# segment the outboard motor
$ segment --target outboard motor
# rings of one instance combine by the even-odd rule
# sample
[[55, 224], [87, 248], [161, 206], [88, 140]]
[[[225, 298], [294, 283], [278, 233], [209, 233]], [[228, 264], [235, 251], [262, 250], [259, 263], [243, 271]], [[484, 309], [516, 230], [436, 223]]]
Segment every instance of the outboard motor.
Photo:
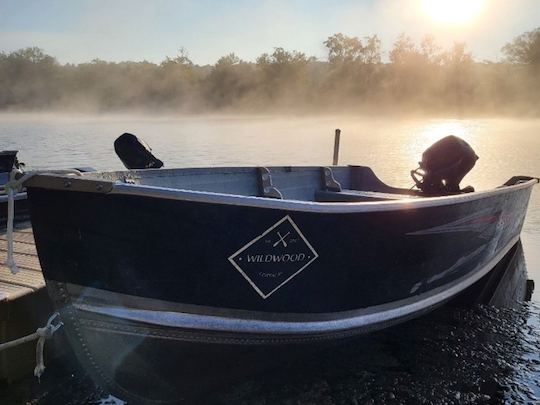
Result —
[[0, 173], [11, 172], [13, 168], [19, 168], [20, 164], [17, 159], [16, 155], [17, 155], [18, 151], [0, 151]]
[[163, 166], [163, 162], [155, 157], [151, 152], [151, 148], [142, 140], [138, 138], [134, 135], [129, 133], [124, 133], [114, 141], [114, 147], [116, 153], [127, 169], [141, 169], [160, 168]]
[[471, 192], [475, 190], [469, 186], [461, 190], [459, 184], [464, 177], [474, 166], [479, 157], [476, 154], [469, 144], [456, 136], [450, 135], [440, 140], [427, 149], [422, 156], [422, 160], [419, 164], [419, 168], [411, 171], [411, 175], [417, 186], [422, 192], [432, 195], [442, 195], [463, 192]]
[[14, 169], [23, 169], [24, 164], [19, 162], [16, 155], [17, 155], [18, 151], [0, 151], [0, 185], [6, 184], [9, 180], [10, 173]]

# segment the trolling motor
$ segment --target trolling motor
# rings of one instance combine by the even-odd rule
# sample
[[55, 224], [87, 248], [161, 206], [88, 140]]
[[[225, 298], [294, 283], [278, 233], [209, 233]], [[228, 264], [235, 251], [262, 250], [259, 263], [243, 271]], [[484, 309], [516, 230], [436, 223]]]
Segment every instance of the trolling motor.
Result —
[[430, 147], [422, 154], [422, 158], [417, 169], [411, 171], [411, 175], [416, 185], [423, 193], [431, 195], [441, 195], [458, 193], [463, 192], [471, 192], [475, 189], [470, 186], [460, 189], [459, 183], [474, 166], [478, 157], [470, 145], [463, 140], [455, 136], [451, 135], [438, 141]]
[[116, 153], [127, 169], [141, 169], [160, 168], [163, 166], [163, 162], [155, 157], [152, 153], [148, 144], [134, 135], [129, 133], [124, 133], [114, 141], [114, 147]]

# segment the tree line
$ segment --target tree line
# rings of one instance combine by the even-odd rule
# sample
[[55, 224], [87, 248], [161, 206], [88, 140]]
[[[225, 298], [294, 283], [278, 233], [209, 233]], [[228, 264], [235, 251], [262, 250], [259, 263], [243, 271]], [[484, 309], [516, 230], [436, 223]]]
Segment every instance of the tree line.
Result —
[[182, 48], [175, 57], [168, 57], [159, 64], [147, 62], [107, 62], [99, 59], [79, 64], [60, 64], [54, 57], [35, 47], [0, 53], [0, 110], [28, 110], [61, 109], [88, 111], [152, 110], [166, 112], [192, 112], [225, 111], [260, 112], [285, 111], [371, 112], [392, 111], [400, 112], [511, 113], [539, 114], [540, 96], [540, 27], [515, 38], [501, 48], [504, 59], [498, 62], [475, 61], [464, 43], [455, 43], [448, 49], [441, 48], [432, 36], [427, 35], [417, 43], [404, 33], [398, 37], [384, 59], [378, 35], [359, 38], [338, 33], [327, 38], [323, 43], [328, 59], [321, 61], [304, 53], [279, 47], [261, 55], [253, 62], [243, 61], [233, 53], [223, 56], [213, 66], [198, 66], [191, 61], [187, 52]]

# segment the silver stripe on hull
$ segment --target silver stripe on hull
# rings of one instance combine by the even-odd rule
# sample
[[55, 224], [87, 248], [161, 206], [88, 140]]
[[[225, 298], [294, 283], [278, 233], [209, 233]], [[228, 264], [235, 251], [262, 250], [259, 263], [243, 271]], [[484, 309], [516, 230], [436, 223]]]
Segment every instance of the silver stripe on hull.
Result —
[[[234, 310], [230, 310], [230, 316], [220, 316], [161, 310], [152, 310], [103, 304], [86, 303], [83, 296], [73, 301], [73, 307], [79, 311], [144, 324], [183, 329], [212, 332], [225, 332], [243, 334], [262, 334], [291, 336], [296, 335], [314, 335], [338, 333], [351, 330], [358, 330], [358, 334], [365, 330], [372, 330], [405, 320], [426, 312], [439, 306], [470, 286], [487, 274], [506, 254], [519, 239], [518, 234], [489, 261], [480, 265], [468, 274], [448, 284], [428, 292], [406, 299], [386, 304], [355, 311], [320, 315], [323, 320], [293, 321], [280, 319], [280, 314], [273, 314], [276, 320], [260, 319], [255, 318], [257, 313], [251, 312], [252, 318], [246, 317], [246, 311], [241, 311], [242, 317], [234, 318]], [[113, 297], [115, 293], [105, 292]]]

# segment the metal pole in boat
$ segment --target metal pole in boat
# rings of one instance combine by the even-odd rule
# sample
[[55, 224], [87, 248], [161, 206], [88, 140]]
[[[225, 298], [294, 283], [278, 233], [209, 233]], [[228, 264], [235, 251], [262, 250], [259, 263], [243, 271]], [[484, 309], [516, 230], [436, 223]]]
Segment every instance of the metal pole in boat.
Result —
[[340, 138], [341, 130], [339, 129], [335, 129], [334, 149], [333, 160], [333, 165], [337, 165], [338, 163], [339, 152], [340, 142]]

